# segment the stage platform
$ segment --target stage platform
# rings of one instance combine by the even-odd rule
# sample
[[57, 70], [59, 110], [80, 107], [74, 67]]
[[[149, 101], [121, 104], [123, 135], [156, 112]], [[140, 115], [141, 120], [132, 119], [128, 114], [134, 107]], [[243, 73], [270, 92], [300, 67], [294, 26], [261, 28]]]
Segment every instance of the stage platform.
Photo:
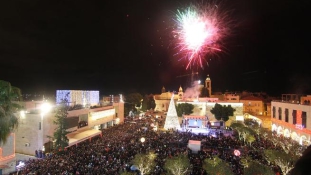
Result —
[[221, 133], [225, 136], [232, 136], [233, 132], [229, 130], [223, 129], [216, 129], [200, 128], [181, 128], [181, 129], [177, 131], [182, 132], [190, 132], [196, 134], [210, 135], [215, 137]]

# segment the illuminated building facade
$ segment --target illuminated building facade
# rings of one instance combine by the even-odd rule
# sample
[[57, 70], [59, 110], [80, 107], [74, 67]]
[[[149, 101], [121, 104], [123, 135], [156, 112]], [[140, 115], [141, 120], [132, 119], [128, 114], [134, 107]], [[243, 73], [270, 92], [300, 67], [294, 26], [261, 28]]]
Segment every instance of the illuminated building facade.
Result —
[[286, 137], [289, 137], [294, 140], [301, 144], [305, 144], [309, 145], [311, 137], [311, 105], [305, 102], [311, 96], [302, 96], [294, 94], [282, 94], [282, 100], [276, 101], [271, 101], [271, 112], [272, 130]]
[[[209, 98], [205, 99], [207, 98], [202, 99], [198, 98], [200, 99], [197, 101], [178, 101], [176, 102], [177, 104], [178, 105], [182, 103], [188, 103], [194, 105], [193, 113], [190, 115], [199, 116], [207, 116], [209, 121], [217, 121], [215, 118], [215, 117], [210, 111], [215, 105], [217, 103], [221, 105], [227, 105], [225, 106], [231, 105], [231, 107], [235, 109], [234, 115], [232, 116], [231, 117], [235, 119], [235, 116], [238, 116], [243, 115], [243, 103], [227, 102], [220, 101], [216, 101], [210, 102]], [[213, 99], [214, 101], [214, 98]]]
[[84, 106], [84, 107], [88, 106], [86, 107], [97, 105], [99, 105], [99, 99], [100, 101], [99, 95], [99, 91], [95, 91], [77, 90], [57, 90], [56, 93], [56, 104], [58, 104], [62, 102], [62, 100], [66, 99], [70, 105], [74, 105], [79, 104]]
[[[173, 94], [175, 93], [173, 92], [164, 92], [165, 90], [164, 86], [162, 89], [162, 93], [158, 95], [154, 95], [155, 104], [156, 104], [154, 111], [167, 112], [169, 107], [170, 102]], [[181, 87], [180, 86], [178, 94], [175, 94], [173, 98], [174, 102], [178, 101], [178, 100], [182, 99], [183, 92]]]
[[225, 98], [224, 100], [228, 102], [240, 102], [240, 96], [234, 93], [226, 93], [224, 94]]
[[[235, 109], [234, 116], [230, 117], [235, 119], [235, 116], [243, 116], [243, 103], [241, 103], [239, 95], [233, 94], [226, 94], [212, 95], [211, 79], [208, 74], [205, 83], [205, 87], [198, 83], [195, 84], [196, 86], [190, 88], [183, 92], [183, 90], [180, 86], [178, 94], [174, 94], [174, 101], [176, 105], [183, 103], [188, 103], [194, 105], [193, 114], [192, 112], [191, 116], [208, 116], [208, 121], [217, 121], [214, 116], [210, 111], [215, 105], [217, 103], [221, 105], [231, 105], [231, 107]], [[173, 93], [169, 92], [165, 92], [165, 88], [163, 86], [161, 95], [154, 95], [155, 102], [156, 104], [155, 111], [162, 111], [167, 112], [170, 103], [170, 99]], [[208, 95], [209, 97], [200, 98], [197, 96], [201, 93], [201, 88], [207, 88]]]
[[[19, 103], [24, 107], [24, 111], [20, 114], [16, 114], [19, 116], [19, 127], [8, 138], [8, 142], [4, 145], [0, 145], [0, 165], [15, 158], [15, 153], [30, 155], [35, 155], [35, 150], [44, 150], [47, 152], [53, 148], [53, 134], [55, 131], [56, 125], [52, 123], [55, 119], [55, 110], [53, 110], [58, 104], [54, 102], [48, 102], [51, 105], [51, 109], [43, 113], [41, 107], [48, 101], [28, 101]], [[66, 120], [67, 122], [67, 131], [71, 132], [67, 136], [69, 140], [69, 146], [75, 145], [82, 141], [93, 137], [102, 133], [101, 130], [117, 124], [124, 123], [124, 103], [121, 96], [120, 101], [115, 101], [106, 106], [94, 105], [99, 103], [99, 99], [95, 100], [96, 94], [92, 98], [85, 100], [88, 102], [83, 108], [75, 108], [76, 105], [83, 106], [80, 102], [84, 100], [74, 100], [76, 101], [75, 105], [71, 104]], [[76, 97], [71, 96], [71, 99], [83, 99], [86, 91], [82, 93], [73, 93]], [[82, 97], [77, 97], [77, 94], [81, 94]]]
[[241, 100], [240, 98], [240, 102], [243, 103], [243, 109], [244, 113], [247, 113], [255, 115], [261, 115], [266, 114], [264, 99], [260, 97], [252, 96], [248, 96], [247, 97], [243, 97]]

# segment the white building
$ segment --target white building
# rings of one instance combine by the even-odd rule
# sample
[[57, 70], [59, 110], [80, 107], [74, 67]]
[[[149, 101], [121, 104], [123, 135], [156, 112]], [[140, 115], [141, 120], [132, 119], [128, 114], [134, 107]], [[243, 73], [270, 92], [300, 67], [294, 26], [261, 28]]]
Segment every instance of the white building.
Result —
[[221, 105], [227, 105], [225, 106], [231, 105], [231, 107], [235, 109], [234, 115], [230, 117], [232, 117], [235, 119], [236, 116], [240, 116], [243, 115], [243, 103], [233, 102], [226, 102], [215, 100], [215, 98], [199, 98], [199, 100], [197, 101], [176, 101], [177, 105], [183, 103], [188, 103], [194, 105], [193, 113], [190, 115], [199, 116], [207, 116], [209, 121], [216, 121], [215, 117], [210, 111], [215, 105], [217, 103]]
[[301, 144], [305, 144], [310, 145], [311, 129], [311, 105], [305, 102], [307, 98], [311, 96], [302, 96], [294, 94], [282, 94], [282, 100], [278, 101], [271, 101], [271, 112], [272, 130], [286, 137], [289, 137], [296, 141], [297, 141]]
[[[49, 136], [53, 137], [56, 126], [53, 122], [55, 119], [55, 110], [53, 110], [57, 104], [52, 102], [48, 102], [51, 106], [49, 111], [42, 110], [42, 109], [48, 101], [30, 101], [26, 102], [19, 102], [24, 107], [24, 111], [19, 115], [19, 125], [15, 132], [8, 137], [8, 142], [4, 145], [0, 145], [0, 165], [4, 165], [15, 159], [15, 153], [30, 155], [35, 156], [35, 150], [45, 150], [47, 153], [52, 147], [53, 143], [53, 139], [48, 137]], [[78, 103], [74, 104], [70, 103], [71, 108], [68, 112], [66, 120], [68, 125], [66, 129], [70, 132], [67, 136], [69, 140], [69, 147], [83, 141], [91, 138], [102, 133], [99, 129], [103, 129], [120, 123], [124, 123], [124, 103], [121, 96], [120, 101], [116, 100], [107, 106], [93, 106], [99, 102], [99, 97], [97, 101], [91, 100], [84, 107], [77, 109], [74, 105], [84, 106]], [[84, 93], [76, 93], [76, 99], [84, 99], [81, 97], [77, 97], [77, 94], [86, 94]]]

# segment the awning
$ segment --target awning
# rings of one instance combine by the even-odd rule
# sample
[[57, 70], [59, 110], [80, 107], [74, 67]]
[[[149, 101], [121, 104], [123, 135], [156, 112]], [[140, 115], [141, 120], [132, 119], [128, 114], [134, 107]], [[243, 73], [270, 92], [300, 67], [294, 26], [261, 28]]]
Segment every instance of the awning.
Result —
[[101, 134], [101, 131], [96, 129], [90, 129], [92, 130], [76, 131], [68, 134], [67, 137], [69, 140], [69, 147], [76, 144], [93, 137]]

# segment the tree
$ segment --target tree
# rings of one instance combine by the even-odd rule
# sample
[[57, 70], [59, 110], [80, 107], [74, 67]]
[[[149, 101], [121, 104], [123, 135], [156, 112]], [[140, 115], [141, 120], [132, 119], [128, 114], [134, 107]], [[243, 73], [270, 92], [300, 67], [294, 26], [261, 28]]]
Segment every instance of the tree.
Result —
[[19, 88], [13, 86], [8, 82], [0, 80], [0, 144], [3, 143], [3, 144], [7, 142], [7, 139], [9, 135], [13, 130], [17, 128], [18, 124], [18, 118], [15, 114], [21, 107], [20, 105], [12, 101], [17, 101], [21, 100], [21, 92]]
[[136, 165], [138, 170], [139, 170], [141, 175], [147, 174], [153, 170], [156, 164], [155, 162], [156, 154], [152, 151], [148, 152], [150, 153], [144, 154], [136, 154], [133, 160], [132, 161], [133, 164]]
[[69, 145], [69, 140], [66, 135], [70, 132], [67, 132], [66, 129], [66, 124], [67, 126], [66, 120], [68, 113], [69, 112], [67, 112], [69, 108], [67, 104], [68, 104], [66, 99], [63, 99], [56, 109], [55, 119], [53, 122], [56, 126], [54, 134], [55, 144], [56, 145], [54, 145], [56, 149], [61, 149], [62, 151], [65, 147]]
[[298, 160], [298, 157], [288, 154], [282, 150], [274, 150], [268, 149], [270, 150], [264, 150], [264, 154], [268, 162], [272, 162], [276, 164], [276, 165], [280, 167], [283, 174], [288, 174], [289, 171], [294, 167], [294, 163]]
[[250, 118], [246, 118], [245, 120], [244, 118], [244, 124], [250, 127], [259, 127], [259, 123], [255, 120]]
[[183, 154], [181, 154], [172, 158], [166, 159], [165, 166], [164, 164], [164, 169], [168, 172], [173, 175], [182, 175], [187, 174], [190, 169], [190, 162], [187, 156]]
[[208, 174], [215, 175], [232, 175], [234, 174], [230, 168], [230, 166], [225, 162], [218, 157], [216, 156], [210, 159], [210, 158], [205, 159], [203, 164], [203, 168]]
[[[251, 144], [254, 140], [255, 142], [255, 137], [253, 136], [255, 133], [255, 131], [254, 131], [250, 128], [246, 126], [242, 128], [241, 128], [239, 132], [240, 132], [240, 137], [242, 137], [244, 143], [247, 142]], [[247, 140], [248, 139], [250, 140]]]
[[225, 122], [229, 120], [229, 116], [233, 116], [233, 114], [235, 111], [235, 109], [230, 106], [232, 105], [221, 105], [217, 103], [216, 103], [214, 107], [215, 108], [213, 108], [209, 111], [216, 116], [214, 117], [218, 120], [222, 120], [225, 121]]
[[248, 166], [244, 168], [244, 175], [270, 175], [275, 174], [273, 170], [272, 171], [271, 167], [265, 165], [256, 161], [250, 161], [248, 164]]
[[231, 127], [234, 129], [238, 128], [242, 128], [245, 127], [245, 124], [241, 122], [232, 122], [230, 126]]
[[121, 175], [136, 175], [136, 173], [129, 172], [125, 171], [126, 172], [122, 172]]
[[248, 135], [246, 138], [246, 142], [249, 143], [250, 147], [252, 144], [256, 139], [253, 135], [252, 135]]
[[185, 103], [181, 103], [177, 105], [176, 108], [177, 114], [180, 118], [183, 114], [187, 115], [191, 115], [189, 114], [193, 113], [194, 106], [193, 104]]
[[270, 138], [273, 138], [274, 137], [272, 131], [267, 128], [263, 128], [261, 129], [260, 130], [260, 135], [266, 140]]
[[244, 133], [245, 128], [247, 128], [244, 123], [238, 122], [235, 122], [231, 123], [230, 127], [232, 127], [234, 131], [238, 134], [238, 139], [241, 140], [242, 140]]
[[137, 93], [131, 93], [127, 95], [126, 94], [124, 99], [125, 101], [124, 108], [125, 108], [124, 110], [125, 114], [129, 114], [130, 111], [134, 112], [136, 111], [136, 107], [140, 106], [142, 101], [143, 97], [141, 94]]
[[155, 102], [155, 101], [152, 94], [148, 95], [145, 95], [142, 103], [142, 110], [144, 111], [152, 109], [154, 109], [156, 105]]
[[241, 157], [240, 163], [241, 163], [242, 166], [243, 164], [244, 169], [249, 167], [251, 162], [253, 161], [251, 157], [249, 156], [243, 156], [245, 157]]

